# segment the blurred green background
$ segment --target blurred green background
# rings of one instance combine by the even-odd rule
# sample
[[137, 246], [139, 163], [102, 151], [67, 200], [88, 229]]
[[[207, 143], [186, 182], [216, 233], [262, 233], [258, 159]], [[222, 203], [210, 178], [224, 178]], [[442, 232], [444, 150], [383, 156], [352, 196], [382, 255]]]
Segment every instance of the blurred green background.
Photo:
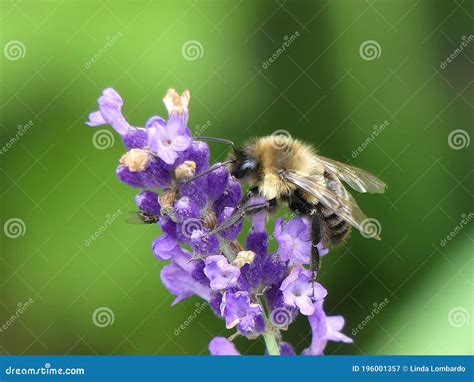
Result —
[[[329, 344], [327, 354], [472, 354], [472, 235], [472, 145], [468, 145], [472, 131], [472, 2], [452, 1], [120, 1], [1, 1], [0, 147], [1, 172], [0, 319], [0, 354], [207, 354], [207, 342], [215, 335], [227, 335], [223, 322], [206, 309], [176, 336], [175, 331], [195, 310], [199, 300], [193, 297], [171, 308], [172, 297], [162, 285], [158, 275], [162, 265], [151, 255], [150, 244], [159, 233], [155, 226], [132, 226], [124, 223], [125, 211], [134, 210], [134, 191], [115, 180], [114, 169], [124, 150], [118, 137], [98, 149], [92, 144], [94, 131], [83, 124], [89, 112], [96, 110], [96, 100], [105, 87], [114, 86], [125, 100], [124, 112], [129, 122], [140, 127], [150, 115], [167, 115], [161, 100], [168, 88], [191, 89], [190, 126], [192, 131], [239, 141], [280, 129], [313, 143], [323, 155], [370, 170], [389, 184], [385, 196], [357, 195], [357, 200], [366, 213], [380, 221], [383, 241], [367, 240], [354, 231], [351, 239], [324, 259], [320, 280], [329, 292], [325, 307], [330, 314], [342, 314], [346, 319], [345, 333], [354, 337], [354, 345]], [[310, 342], [308, 322], [301, 317], [284, 336], [300, 351]], [[102, 328], [93, 324], [93, 311], [103, 306], [113, 311], [114, 324]], [[262, 342], [236, 341], [243, 354], [262, 354]], [[114, 213], [120, 214], [90, 246], [84, 244]], [[389, 125], [362, 150], [354, 153], [385, 120]], [[213, 161], [224, 158], [226, 148], [212, 144]], [[361, 324], [384, 299], [390, 302], [367, 323]], [[359, 325], [364, 327], [355, 335], [350, 333]]]

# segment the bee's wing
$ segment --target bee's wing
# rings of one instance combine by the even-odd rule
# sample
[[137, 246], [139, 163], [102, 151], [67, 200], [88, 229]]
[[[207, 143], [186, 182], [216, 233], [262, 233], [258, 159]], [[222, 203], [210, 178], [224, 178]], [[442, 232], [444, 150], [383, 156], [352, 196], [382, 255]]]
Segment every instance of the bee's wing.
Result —
[[128, 213], [129, 217], [125, 219], [125, 222], [131, 224], [143, 224], [145, 223], [141, 212], [133, 211], [129, 211]]
[[317, 159], [332, 173], [345, 182], [352, 188], [357, 191], [363, 193], [367, 192], [372, 193], [383, 193], [387, 187], [385, 183], [372, 174], [364, 170], [324, 157], [317, 155]]
[[324, 185], [314, 180], [295, 171], [282, 171], [282, 176], [288, 181], [317, 198], [324, 206], [334, 211], [337, 215], [357, 229], [367, 237], [373, 237], [378, 240], [380, 240], [379, 236], [374, 237], [372, 232], [369, 232], [370, 225], [366, 224], [368, 218], [362, 211], [352, 196], [344, 187], [342, 188], [343, 192], [338, 194], [328, 188]]

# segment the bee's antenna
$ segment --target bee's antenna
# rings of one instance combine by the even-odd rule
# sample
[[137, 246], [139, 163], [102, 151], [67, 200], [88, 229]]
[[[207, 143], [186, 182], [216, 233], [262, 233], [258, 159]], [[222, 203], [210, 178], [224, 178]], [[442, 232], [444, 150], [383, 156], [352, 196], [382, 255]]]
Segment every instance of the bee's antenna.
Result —
[[196, 140], [209, 141], [227, 144], [232, 146], [233, 148], [234, 144], [232, 141], [226, 139], [213, 137], [205, 136], [194, 136], [193, 138]]
[[234, 160], [228, 160], [224, 162], [217, 165], [213, 166], [207, 170], [185, 181], [183, 184], [187, 184], [205, 175], [231, 163], [233, 163], [236, 161]]

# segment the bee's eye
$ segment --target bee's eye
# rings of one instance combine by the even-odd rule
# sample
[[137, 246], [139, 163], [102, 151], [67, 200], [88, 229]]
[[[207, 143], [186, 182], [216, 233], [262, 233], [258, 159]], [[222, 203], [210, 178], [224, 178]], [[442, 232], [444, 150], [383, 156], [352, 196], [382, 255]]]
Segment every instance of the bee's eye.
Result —
[[256, 169], [256, 162], [253, 160], [246, 160], [242, 162], [241, 162], [234, 173], [233, 174], [237, 179], [241, 179], [247, 175], [252, 171]]

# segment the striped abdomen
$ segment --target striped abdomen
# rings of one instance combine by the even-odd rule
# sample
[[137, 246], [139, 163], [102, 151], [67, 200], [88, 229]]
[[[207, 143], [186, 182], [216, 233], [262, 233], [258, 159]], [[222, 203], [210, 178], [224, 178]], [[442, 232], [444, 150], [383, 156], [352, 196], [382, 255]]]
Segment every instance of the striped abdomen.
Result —
[[[351, 225], [344, 220], [331, 209], [320, 204], [320, 203], [316, 206], [318, 211], [322, 225], [322, 235], [324, 243], [333, 244], [339, 244], [347, 237], [351, 230]], [[324, 175], [326, 182], [326, 186], [337, 194], [344, 195], [347, 191], [338, 178], [329, 172], [325, 172]]]

